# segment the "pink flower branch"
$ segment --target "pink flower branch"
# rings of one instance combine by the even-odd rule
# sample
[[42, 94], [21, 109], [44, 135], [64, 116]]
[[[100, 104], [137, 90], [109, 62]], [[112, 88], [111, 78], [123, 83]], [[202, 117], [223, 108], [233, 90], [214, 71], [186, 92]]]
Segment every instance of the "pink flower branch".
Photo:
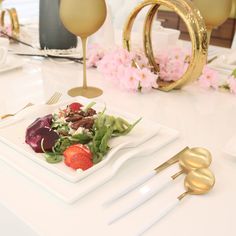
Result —
[[[179, 47], [170, 48], [156, 51], [155, 54], [156, 55], [155, 60], [158, 65], [159, 63], [160, 70], [159, 74], [153, 73], [146, 57], [141, 51], [137, 50], [129, 53], [127, 50], [118, 47], [108, 51], [106, 51], [99, 45], [95, 44], [88, 47], [88, 67], [96, 67], [104, 76], [106, 78], [122, 89], [134, 92], [149, 92], [153, 87], [157, 88], [158, 86], [156, 82], [158, 78], [164, 81], [178, 81], [186, 71], [189, 65], [189, 59], [191, 56], [191, 52]], [[200, 86], [207, 89], [211, 88], [216, 90], [221, 87], [229, 89], [232, 93], [236, 94], [236, 69], [226, 81], [226, 84], [220, 85], [219, 73], [205, 65], [203, 72], [198, 81]], [[138, 64], [138, 68], [132, 66], [134, 61]]]

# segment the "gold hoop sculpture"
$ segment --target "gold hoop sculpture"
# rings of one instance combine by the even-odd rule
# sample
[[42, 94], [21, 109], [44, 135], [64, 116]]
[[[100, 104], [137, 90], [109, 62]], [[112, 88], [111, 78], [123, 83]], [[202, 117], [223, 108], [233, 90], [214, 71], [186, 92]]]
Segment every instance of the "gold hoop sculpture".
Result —
[[10, 8], [12, 9], [5, 9], [1, 11], [0, 18], [0, 25], [4, 30], [5, 28], [5, 22], [6, 14], [8, 14], [10, 19], [11, 24], [10, 25], [12, 33], [12, 35], [16, 38], [20, 37], [19, 36], [20, 30], [20, 26], [18, 18], [17, 12], [15, 8]]
[[153, 72], [158, 73], [159, 71], [159, 65], [155, 61], [153, 52], [151, 35], [152, 25], [159, 8], [162, 5], [171, 9], [175, 12], [182, 18], [186, 25], [189, 32], [190, 37], [192, 45], [192, 55], [190, 59], [189, 67], [185, 73], [178, 81], [174, 81], [170, 82], [163, 81], [158, 78], [157, 81], [159, 88], [157, 89], [164, 91], [170, 91], [174, 89], [179, 89], [186, 84], [197, 79], [201, 75], [203, 68], [206, 63], [207, 53], [208, 49], [207, 36], [207, 30], [203, 19], [201, 15], [199, 10], [188, 0], [146, 0], [141, 3], [133, 10], [128, 19], [125, 25], [123, 33], [123, 46], [129, 51], [131, 51], [131, 45], [130, 41], [132, 28], [136, 18], [140, 12], [144, 7], [151, 6], [150, 10], [147, 14], [144, 24], [143, 37], [145, 54], [147, 57], [151, 66], [153, 67]]

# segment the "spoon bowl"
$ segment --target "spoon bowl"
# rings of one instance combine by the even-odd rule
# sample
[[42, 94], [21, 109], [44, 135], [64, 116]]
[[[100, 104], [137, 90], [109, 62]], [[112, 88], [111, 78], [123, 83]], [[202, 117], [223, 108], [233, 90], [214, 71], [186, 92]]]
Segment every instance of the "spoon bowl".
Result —
[[183, 153], [182, 154], [179, 159], [179, 163], [180, 167], [184, 170], [185, 173], [193, 170], [201, 168], [205, 168], [209, 167], [212, 161], [212, 157], [210, 152], [207, 149], [199, 147], [195, 147], [195, 148], [188, 149]]
[[180, 171], [174, 175], [172, 177], [173, 180], [184, 173], [188, 173], [191, 171], [198, 169], [204, 168], [208, 168], [210, 165], [212, 161], [212, 157], [210, 152], [207, 149], [199, 147], [195, 147], [190, 149], [188, 148], [183, 151], [179, 157], [178, 162], [179, 160], [179, 165], [181, 169], [181, 171]]
[[214, 187], [215, 183], [215, 177], [213, 173], [208, 169], [206, 168], [201, 168], [203, 169], [199, 169], [189, 172], [190, 173], [186, 176], [184, 184], [185, 186], [185, 187], [189, 194], [198, 195], [207, 193]]

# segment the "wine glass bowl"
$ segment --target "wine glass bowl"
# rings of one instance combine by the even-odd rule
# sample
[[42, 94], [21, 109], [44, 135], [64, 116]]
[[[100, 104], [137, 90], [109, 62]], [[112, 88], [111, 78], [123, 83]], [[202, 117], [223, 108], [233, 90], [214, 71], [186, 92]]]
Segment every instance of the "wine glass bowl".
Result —
[[227, 19], [229, 17], [232, 5], [232, 0], [193, 0], [193, 1], [196, 6], [200, 11], [205, 21], [206, 26], [208, 31], [208, 42], [210, 39], [211, 33], [213, 29], [219, 26], [224, 23]]
[[103, 24], [106, 18], [106, 5], [104, 0], [95, 0], [97, 1], [91, 0], [61, 0], [60, 11], [60, 16], [63, 23], [66, 28], [72, 33], [82, 38], [86, 38], [96, 32]]
[[107, 11], [105, 0], [61, 0], [60, 7], [60, 17], [62, 22], [67, 30], [81, 38], [83, 50], [83, 86], [74, 88], [68, 91], [68, 94], [73, 97], [76, 96], [83, 96], [89, 98], [91, 98], [99, 96], [103, 93], [101, 89], [87, 86], [86, 65], [86, 46], [87, 38], [98, 30], [102, 26], [106, 19]]

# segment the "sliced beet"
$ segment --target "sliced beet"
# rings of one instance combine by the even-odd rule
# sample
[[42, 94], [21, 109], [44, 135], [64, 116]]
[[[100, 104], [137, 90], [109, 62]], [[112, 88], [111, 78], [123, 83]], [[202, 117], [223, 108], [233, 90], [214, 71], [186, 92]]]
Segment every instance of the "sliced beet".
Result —
[[[50, 129], [52, 122], [52, 118], [53, 118], [51, 114], [48, 115], [40, 118], [38, 118], [28, 127], [26, 131], [25, 142], [30, 145], [35, 152], [43, 152], [41, 148], [41, 144], [42, 136], [39, 131], [42, 128], [46, 128]], [[44, 132], [46, 131], [42, 131], [40, 132]]]
[[37, 137], [37, 135], [41, 136], [40, 146], [41, 150], [43, 146], [44, 151], [52, 151], [52, 149], [56, 142], [59, 138], [59, 135], [53, 130], [47, 127], [43, 128], [41, 128], [37, 130], [36, 135]]

